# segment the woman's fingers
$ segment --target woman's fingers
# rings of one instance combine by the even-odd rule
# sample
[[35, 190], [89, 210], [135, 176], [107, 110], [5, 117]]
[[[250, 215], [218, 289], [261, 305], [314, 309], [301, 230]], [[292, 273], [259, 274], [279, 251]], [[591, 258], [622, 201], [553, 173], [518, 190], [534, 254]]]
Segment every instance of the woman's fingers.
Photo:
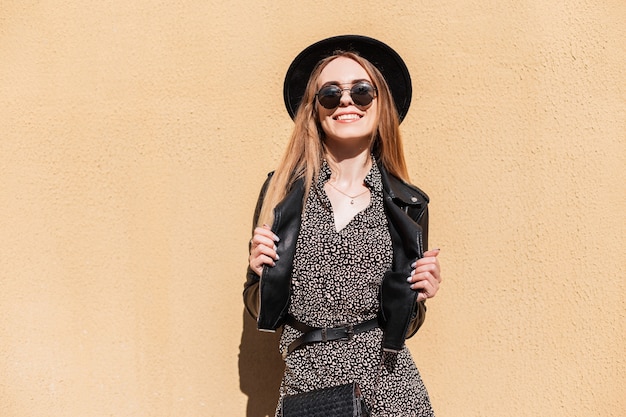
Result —
[[419, 279], [427, 279], [430, 275], [439, 283], [442, 281], [440, 269], [438, 262], [434, 262], [432, 263], [428, 263], [416, 266], [416, 267], [412, 272], [412, 276], [418, 276]]
[[264, 245], [258, 245], [251, 253], [249, 259], [249, 263], [251, 268], [257, 275], [261, 276], [264, 265], [274, 266], [276, 262], [279, 258], [275, 250]]
[[416, 302], [420, 302], [424, 301], [430, 297], [425, 293], [423, 292], [419, 292], [417, 297], [416, 300]]
[[415, 269], [412, 271], [412, 275], [416, 275], [424, 272], [428, 272], [432, 274], [438, 282], [442, 281], [439, 261], [438, 261], [437, 257], [440, 253], [440, 249], [434, 249], [424, 253], [424, 257], [416, 261], [412, 266]]
[[412, 266], [414, 268], [411, 274], [407, 279], [413, 290], [419, 291], [417, 301], [422, 301], [428, 298], [433, 298], [439, 289], [439, 285], [442, 280], [440, 266], [437, 257], [440, 251], [438, 248], [424, 253], [424, 257], [416, 261]]
[[260, 276], [264, 265], [274, 266], [279, 257], [277, 250], [276, 244], [279, 240], [278, 236], [276, 236], [266, 224], [261, 227], [256, 227], [253, 236], [251, 240], [249, 262], [251, 268], [256, 274]]
[[280, 240], [271, 230], [266, 224], [261, 227], [257, 227], [254, 229], [253, 236], [251, 242], [253, 245], [264, 244], [268, 246], [272, 246], [276, 242]]
[[264, 255], [262, 255], [258, 257], [250, 260], [250, 264], [251, 268], [258, 276], [262, 275], [263, 268], [265, 264], [272, 266], [276, 265], [275, 264], [275, 263], [271, 257]]
[[422, 301], [435, 296], [438, 291], [439, 287], [438, 282], [434, 280], [424, 279], [417, 282], [411, 285], [411, 289], [418, 291], [417, 302]]

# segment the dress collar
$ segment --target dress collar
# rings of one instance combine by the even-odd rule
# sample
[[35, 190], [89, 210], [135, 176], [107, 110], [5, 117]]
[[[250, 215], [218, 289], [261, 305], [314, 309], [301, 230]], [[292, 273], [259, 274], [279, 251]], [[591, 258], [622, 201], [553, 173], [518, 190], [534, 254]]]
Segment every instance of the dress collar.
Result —
[[[372, 163], [370, 169], [364, 178], [364, 182], [367, 187], [371, 190], [379, 192], [383, 189], [380, 171], [373, 156], [371, 156]], [[327, 181], [331, 178], [332, 173], [329, 165], [326, 159], [324, 159], [320, 168], [320, 172], [318, 177], [317, 186], [322, 188]]]

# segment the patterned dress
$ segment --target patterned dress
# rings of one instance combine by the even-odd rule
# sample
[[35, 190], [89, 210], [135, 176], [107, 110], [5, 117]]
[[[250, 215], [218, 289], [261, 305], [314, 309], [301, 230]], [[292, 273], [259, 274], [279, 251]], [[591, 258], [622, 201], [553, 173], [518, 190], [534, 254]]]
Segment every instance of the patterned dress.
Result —
[[[392, 244], [384, 211], [381, 176], [375, 162], [364, 181], [371, 192], [370, 205], [353, 218], [341, 231], [336, 231], [331, 204], [323, 188], [332, 173], [324, 161], [319, 177], [312, 187], [308, 196], [297, 242], [292, 275], [292, 291], [289, 313], [299, 321], [315, 327], [332, 327], [348, 324], [356, 324], [376, 317], [379, 307], [378, 292], [384, 272], [390, 268], [392, 260]], [[397, 354], [389, 353], [382, 354], [382, 330], [378, 328], [356, 335], [349, 341], [331, 341], [306, 345], [292, 352], [286, 359], [286, 366], [279, 397], [354, 381], [358, 382], [374, 417], [434, 416], [429, 397], [409, 351], [406, 347]], [[286, 324], [280, 342], [281, 352], [302, 333]], [[280, 416], [280, 399], [275, 415]]]

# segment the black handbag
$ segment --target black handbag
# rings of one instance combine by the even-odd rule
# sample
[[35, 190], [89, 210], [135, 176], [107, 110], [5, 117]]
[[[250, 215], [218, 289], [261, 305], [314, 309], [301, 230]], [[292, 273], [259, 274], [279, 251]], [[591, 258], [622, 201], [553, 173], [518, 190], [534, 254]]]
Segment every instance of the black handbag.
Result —
[[281, 406], [281, 417], [370, 417], [370, 412], [361, 394], [360, 388], [356, 382], [355, 382], [332, 387], [324, 388], [302, 393], [286, 396], [282, 399]]

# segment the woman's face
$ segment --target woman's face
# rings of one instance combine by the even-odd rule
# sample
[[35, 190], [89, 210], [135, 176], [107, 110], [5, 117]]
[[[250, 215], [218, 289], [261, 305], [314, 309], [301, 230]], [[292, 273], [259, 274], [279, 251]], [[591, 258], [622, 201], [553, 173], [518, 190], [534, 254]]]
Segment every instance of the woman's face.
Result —
[[339, 104], [336, 108], [328, 109], [322, 106], [316, 98], [316, 102], [320, 123], [328, 141], [337, 141], [353, 143], [357, 145], [363, 145], [363, 140], [368, 143], [376, 127], [377, 121], [377, 98], [369, 104], [362, 106], [355, 104], [350, 94], [350, 90], [356, 83], [363, 81], [374, 84], [365, 70], [358, 62], [346, 57], [338, 57], [329, 63], [321, 72], [317, 82], [317, 90], [328, 85], [338, 85], [343, 90]]

